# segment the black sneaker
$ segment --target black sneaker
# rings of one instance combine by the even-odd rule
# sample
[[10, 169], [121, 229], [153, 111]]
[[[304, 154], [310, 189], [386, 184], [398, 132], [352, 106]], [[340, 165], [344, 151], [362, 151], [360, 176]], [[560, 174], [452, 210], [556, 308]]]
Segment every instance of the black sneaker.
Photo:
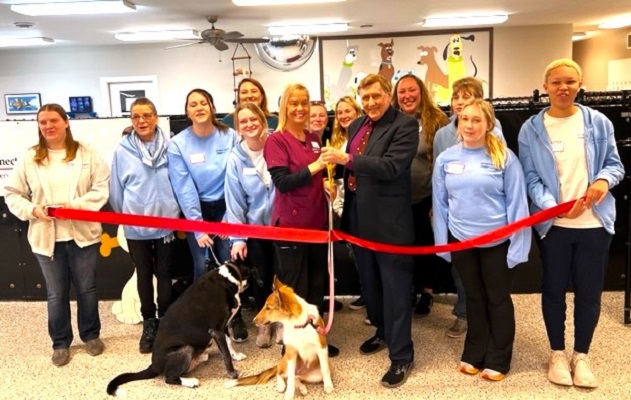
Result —
[[429, 293], [423, 292], [420, 297], [420, 299], [414, 311], [415, 316], [419, 316], [420, 317], [429, 315], [431, 308], [433, 304], [433, 295]]
[[153, 345], [157, 332], [159, 325], [159, 319], [153, 318], [149, 318], [144, 320], [143, 321], [143, 329], [139, 343], [139, 349], [140, 353], [146, 354], [152, 352]]
[[[321, 306], [319, 310], [321, 316], [325, 313], [328, 313], [329, 309], [329, 301], [330, 300], [326, 299], [321, 303]], [[343, 309], [343, 305], [340, 301], [334, 300], [334, 310], [335, 312], [339, 311]]]
[[392, 364], [386, 374], [382, 377], [381, 383], [384, 387], [391, 388], [395, 388], [400, 386], [404, 384], [413, 368], [414, 364], [415, 363], [411, 362], [406, 364]]
[[385, 340], [380, 338], [375, 335], [371, 338], [365, 341], [360, 347], [360, 353], [364, 355], [370, 355], [378, 352], [382, 350], [387, 346]]
[[349, 304], [349, 308], [352, 310], [359, 310], [365, 308], [366, 305], [364, 300], [362, 296], [359, 296], [358, 298]]
[[339, 348], [336, 347], [332, 345], [328, 344], [328, 356], [332, 358], [338, 356], [340, 352]]
[[249, 296], [245, 296], [241, 297], [241, 309], [244, 310], [249, 311], [254, 310], [255, 306]]
[[248, 332], [246, 328], [245, 324], [242, 318], [238, 314], [231, 322], [228, 330], [230, 335], [231, 340], [238, 343], [246, 342], [248, 339]]

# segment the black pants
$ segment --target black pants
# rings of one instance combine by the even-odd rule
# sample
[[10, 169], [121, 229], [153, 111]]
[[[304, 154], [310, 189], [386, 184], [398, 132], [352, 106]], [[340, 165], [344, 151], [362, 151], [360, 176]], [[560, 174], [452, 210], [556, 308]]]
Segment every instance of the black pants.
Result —
[[[413, 280], [414, 286], [414, 293], [420, 294], [424, 288], [435, 289], [440, 284], [441, 270], [446, 271], [450, 269], [447, 263], [441, 258], [432, 254], [414, 256], [414, 276]], [[431, 195], [417, 203], [412, 205], [415, 231], [415, 245], [434, 246], [434, 235], [429, 214], [432, 207], [432, 200]]]
[[[367, 316], [371, 322], [377, 329], [376, 335], [380, 338], [385, 340], [388, 346], [390, 359], [393, 364], [406, 364], [414, 360], [414, 349], [411, 337], [412, 309], [410, 294], [412, 290], [413, 266], [413, 256], [377, 252], [353, 245], [353, 250], [356, 259], [362, 290], [362, 295], [366, 303]], [[350, 196], [349, 234], [359, 236], [357, 208], [355, 202], [355, 196]]]
[[[466, 301], [468, 328], [461, 360], [479, 368], [489, 368], [504, 374], [508, 373], [510, 369], [515, 333], [515, 323], [514, 308], [510, 294], [514, 270], [509, 268], [506, 261], [509, 240], [498, 245], [486, 248], [475, 248], [452, 253], [452, 262], [461, 277], [466, 293]], [[450, 233], [450, 242], [458, 242]]]
[[326, 293], [328, 272], [327, 259], [327, 246], [324, 244], [310, 244], [278, 241], [274, 243], [276, 255], [278, 262], [278, 278], [285, 284], [293, 288], [297, 294], [311, 304], [319, 307], [323, 300]]
[[543, 267], [542, 298], [542, 310], [548, 336], [552, 350], [565, 350], [566, 293], [570, 280], [574, 291], [574, 350], [581, 353], [588, 353], [601, 310], [601, 298], [608, 259], [609, 249], [612, 237], [604, 228], [582, 229], [572, 229], [553, 226], [539, 244]]
[[272, 293], [272, 285], [276, 267], [276, 259], [274, 246], [272, 241], [261, 239], [247, 239], [248, 259], [252, 265], [256, 268], [259, 276], [263, 282], [262, 288], [253, 280], [250, 281], [250, 287], [255, 299], [255, 303], [257, 310], [261, 310], [267, 298]]
[[155, 275], [157, 279], [157, 315], [160, 319], [165, 313], [171, 303], [172, 293], [171, 270], [175, 252], [175, 242], [171, 240], [168, 244], [162, 239], [140, 240], [135, 240], [127, 239], [129, 251], [137, 272], [137, 284], [138, 292], [141, 304], [141, 312], [143, 319], [156, 318], [156, 305], [154, 301], [154, 295], [153, 276]]

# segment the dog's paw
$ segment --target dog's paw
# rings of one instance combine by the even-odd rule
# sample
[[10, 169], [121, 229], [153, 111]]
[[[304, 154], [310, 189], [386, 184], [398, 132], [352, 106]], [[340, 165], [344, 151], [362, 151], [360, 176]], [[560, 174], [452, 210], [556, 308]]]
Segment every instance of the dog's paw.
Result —
[[284, 394], [284, 400], [293, 400], [295, 396], [294, 395], [294, 391], [292, 390], [286, 390]]
[[126, 390], [123, 388], [117, 388], [114, 394], [115, 397], [125, 397], [126, 395]]
[[324, 387], [324, 392], [327, 394], [331, 394], [333, 392], [334, 388], [332, 383], [328, 384], [325, 384]]
[[286, 388], [286, 384], [283, 379], [278, 379], [277, 381], [276, 390], [280, 393], [281, 393], [285, 392]]
[[231, 358], [235, 361], [239, 361], [243, 360], [248, 357], [243, 353], [238, 352], [234, 352], [231, 354]]
[[224, 385], [224, 388], [232, 388], [237, 386], [238, 380], [236, 379], [231, 379], [227, 381], [226, 381]]
[[237, 379], [239, 376], [239, 372], [236, 370], [231, 371], [233, 372], [228, 372], [228, 376], [232, 379]]
[[193, 388], [199, 387], [199, 380], [196, 378], [188, 378], [182, 377], [180, 378], [182, 386]]
[[302, 396], [306, 396], [308, 394], [308, 390], [306, 386], [301, 382], [297, 382], [297, 383], [298, 390]]

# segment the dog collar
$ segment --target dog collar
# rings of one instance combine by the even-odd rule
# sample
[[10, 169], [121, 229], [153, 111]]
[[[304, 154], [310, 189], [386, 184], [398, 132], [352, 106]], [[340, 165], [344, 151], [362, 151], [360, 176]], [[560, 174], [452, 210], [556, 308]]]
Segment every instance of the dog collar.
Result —
[[315, 323], [315, 318], [313, 315], [309, 315], [306, 322], [304, 324], [300, 325], [295, 325], [294, 328], [299, 329], [303, 329], [307, 327], [309, 325], [311, 326], [318, 331], [320, 329], [319, 328]]

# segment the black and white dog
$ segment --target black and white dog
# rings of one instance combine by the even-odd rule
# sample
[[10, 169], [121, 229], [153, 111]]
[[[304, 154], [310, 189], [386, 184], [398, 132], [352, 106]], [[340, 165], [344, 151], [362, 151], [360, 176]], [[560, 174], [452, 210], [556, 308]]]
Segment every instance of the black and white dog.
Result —
[[238, 374], [233, 365], [232, 360], [241, 360], [245, 358], [244, 354], [235, 351], [227, 332], [227, 326], [240, 306], [240, 294], [246, 289], [248, 278], [252, 277], [262, 286], [255, 268], [241, 261], [228, 261], [198, 278], [169, 308], [161, 320], [153, 346], [151, 365], [145, 370], [134, 373], [124, 373], [113, 379], [107, 386], [108, 395], [119, 395], [119, 386], [128, 382], [154, 378], [164, 373], [166, 383], [191, 387], [199, 387], [199, 381], [195, 378], [186, 378], [182, 377], [208, 358], [206, 350], [214, 340], [221, 353], [229, 378], [237, 378]]

